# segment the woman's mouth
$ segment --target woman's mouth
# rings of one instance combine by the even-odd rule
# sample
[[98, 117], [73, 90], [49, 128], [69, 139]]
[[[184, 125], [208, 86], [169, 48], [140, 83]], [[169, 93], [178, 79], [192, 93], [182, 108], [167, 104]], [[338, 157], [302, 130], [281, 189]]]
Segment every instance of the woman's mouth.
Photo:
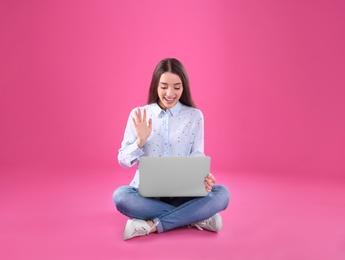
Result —
[[164, 97], [164, 98], [168, 104], [170, 104], [174, 102], [175, 98], [170, 98]]

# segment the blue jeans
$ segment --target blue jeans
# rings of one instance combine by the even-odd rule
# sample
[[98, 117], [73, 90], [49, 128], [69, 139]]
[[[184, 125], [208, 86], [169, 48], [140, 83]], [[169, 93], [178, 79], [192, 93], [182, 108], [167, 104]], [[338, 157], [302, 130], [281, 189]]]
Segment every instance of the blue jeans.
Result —
[[228, 189], [224, 186], [220, 185], [214, 185], [210, 193], [204, 197], [189, 197], [159, 198], [148, 198], [140, 196], [137, 188], [130, 186], [122, 186], [116, 189], [113, 195], [113, 200], [118, 211], [131, 218], [134, 218], [146, 220], [153, 220], [156, 224], [158, 221], [157, 232], [160, 233], [172, 229], [189, 225], [210, 218], [215, 214], [227, 208], [230, 196]]

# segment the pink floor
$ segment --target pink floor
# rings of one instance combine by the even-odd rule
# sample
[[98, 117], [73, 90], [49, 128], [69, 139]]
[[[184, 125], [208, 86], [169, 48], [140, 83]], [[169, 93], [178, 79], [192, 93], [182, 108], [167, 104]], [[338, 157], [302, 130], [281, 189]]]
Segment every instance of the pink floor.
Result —
[[115, 210], [111, 198], [115, 187], [129, 182], [131, 176], [123, 174], [116, 174], [113, 167], [93, 168], [54, 167], [55, 169], [45, 167], [27, 166], [22, 168], [16, 167], [2, 168], [0, 188], [1, 195], [0, 236], [0, 259], [266, 259], [322, 259], [345, 260], [345, 180], [340, 178], [320, 177], [293, 174], [289, 176], [278, 174], [224, 172], [217, 174], [218, 181], [228, 186], [231, 191], [231, 201], [228, 209], [222, 213], [224, 225], [222, 231], [218, 234], [186, 228], [126, 241], [122, 241], [121, 237], [126, 218]]

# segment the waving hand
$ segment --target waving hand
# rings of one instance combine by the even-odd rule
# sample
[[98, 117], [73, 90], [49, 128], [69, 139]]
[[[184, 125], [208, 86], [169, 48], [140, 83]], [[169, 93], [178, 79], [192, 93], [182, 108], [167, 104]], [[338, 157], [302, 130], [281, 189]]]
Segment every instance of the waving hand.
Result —
[[134, 124], [137, 136], [138, 136], [137, 141], [138, 147], [141, 148], [144, 146], [152, 131], [152, 120], [150, 117], [147, 123], [146, 116], [146, 109], [143, 109], [143, 114], [139, 108], [135, 111], [135, 118], [132, 119]]

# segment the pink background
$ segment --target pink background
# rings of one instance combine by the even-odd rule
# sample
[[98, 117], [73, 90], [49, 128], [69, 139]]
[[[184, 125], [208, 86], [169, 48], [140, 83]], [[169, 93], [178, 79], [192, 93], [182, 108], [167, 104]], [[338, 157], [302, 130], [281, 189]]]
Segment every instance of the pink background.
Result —
[[[68, 181], [77, 180], [84, 174], [76, 169], [110, 169], [106, 196], [110, 201], [112, 189], [116, 187], [115, 176], [122, 170], [117, 163], [117, 155], [128, 115], [132, 108], [146, 103], [148, 89], [153, 69], [160, 60], [167, 57], [175, 57], [184, 63], [189, 74], [194, 100], [205, 116], [205, 152], [212, 157], [212, 171], [224, 180], [236, 173], [252, 172], [282, 177], [293, 176], [297, 182], [302, 174], [305, 182], [318, 176], [326, 180], [333, 177], [341, 181], [336, 184], [342, 189], [345, 176], [345, 47], [345, 2], [340, 0], [245, 1], [239, 0], [170, 1], [166, 0], [124, 1], [99, 0], [77, 1], [1, 0], [0, 6], [0, 168], [2, 181], [1, 198], [11, 194], [20, 180], [26, 180], [19, 187], [24, 188], [33, 176], [45, 176], [44, 186], [60, 174], [49, 176], [34, 169], [71, 169], [64, 175]], [[102, 170], [88, 172], [96, 180]], [[14, 214], [11, 205], [7, 203], [9, 218]], [[242, 190], [233, 184], [232, 192]], [[129, 173], [126, 182], [133, 176]], [[41, 187], [36, 183], [33, 187]]]
[[1, 1], [0, 96], [1, 115], [0, 150], [1, 165], [35, 162], [76, 162], [111, 163], [115, 160], [128, 114], [133, 107], [145, 104], [152, 71], [159, 60], [166, 57], [176, 57], [184, 63], [189, 73], [194, 100], [205, 115], [206, 129], [206, 153], [213, 157], [213, 169], [256, 171], [344, 174], [345, 134], [344, 98], [345, 94], [345, 53], [344, 20], [345, 2], [339, 1], [194, 1]]

